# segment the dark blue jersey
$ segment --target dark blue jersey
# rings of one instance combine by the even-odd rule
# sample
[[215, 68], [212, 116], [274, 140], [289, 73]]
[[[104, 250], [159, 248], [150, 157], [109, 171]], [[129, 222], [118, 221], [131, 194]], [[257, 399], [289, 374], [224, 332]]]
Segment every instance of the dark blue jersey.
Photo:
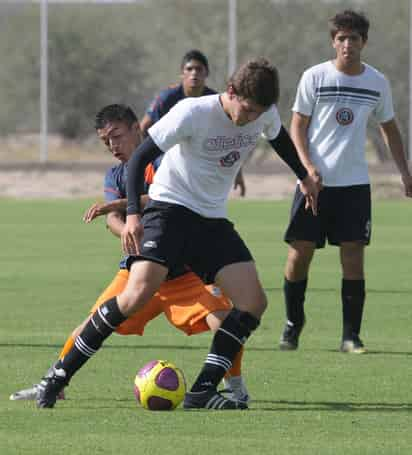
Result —
[[[157, 122], [164, 115], [179, 101], [187, 97], [184, 93], [183, 86], [184, 85], [180, 84], [176, 86], [171, 86], [161, 91], [152, 102], [146, 112], [146, 113], [151, 119], [153, 123]], [[205, 87], [202, 96], [215, 94], [218, 93], [208, 87]]]
[[[114, 200], [127, 198], [127, 163], [121, 163], [110, 168], [106, 173], [104, 181], [104, 197], [106, 202], [114, 201]], [[152, 182], [152, 177], [160, 165], [162, 155], [149, 164], [146, 170], [145, 181], [145, 193], [147, 193], [149, 186]], [[127, 257], [125, 257], [120, 261], [119, 268], [126, 269], [126, 263]]]
[[126, 198], [127, 167], [127, 163], [121, 163], [110, 168], [106, 173], [104, 181], [104, 193], [105, 201], [108, 202], [118, 199]]

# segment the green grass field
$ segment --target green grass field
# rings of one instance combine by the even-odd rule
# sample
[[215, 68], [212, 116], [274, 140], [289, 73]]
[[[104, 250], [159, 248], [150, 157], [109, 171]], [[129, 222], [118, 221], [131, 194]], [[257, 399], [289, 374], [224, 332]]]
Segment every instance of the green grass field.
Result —
[[81, 216], [90, 201], [25, 201], [1, 200], [0, 249], [1, 316], [0, 321], [0, 451], [1, 455], [20, 454], [166, 454], [301, 454], [367, 455], [410, 454], [412, 445], [412, 349], [411, 324], [412, 320], [411, 235], [412, 204], [407, 201], [375, 202], [373, 239], [367, 255], [367, 302], [362, 336], [370, 352], [362, 357], [338, 353], [341, 327], [340, 274], [337, 249], [330, 247], [318, 253], [313, 264], [306, 307], [308, 320], [298, 353], [279, 352], [277, 345], [284, 319], [282, 291], [282, 273], [286, 252], [282, 237], [288, 214], [288, 203], [239, 201], [231, 204], [229, 213], [254, 253], [270, 304], [261, 326], [248, 342], [244, 359], [244, 372], [253, 400], [250, 411], [216, 412], [187, 412], [180, 408], [170, 413], [149, 412], [137, 407], [132, 391], [133, 379], [137, 370], [149, 360], [163, 358], [173, 361], [183, 369], [189, 384], [193, 381], [208, 350], [210, 333], [187, 338], [160, 318], [148, 327], [143, 338], [112, 336], [104, 347], [75, 377], [67, 391], [68, 399], [51, 410], [37, 410], [33, 402], [11, 402], [8, 398], [13, 391], [36, 382], [55, 359], [67, 335], [85, 316], [98, 295], [116, 272], [120, 244], [107, 233], [101, 220], [89, 225], [82, 224]]

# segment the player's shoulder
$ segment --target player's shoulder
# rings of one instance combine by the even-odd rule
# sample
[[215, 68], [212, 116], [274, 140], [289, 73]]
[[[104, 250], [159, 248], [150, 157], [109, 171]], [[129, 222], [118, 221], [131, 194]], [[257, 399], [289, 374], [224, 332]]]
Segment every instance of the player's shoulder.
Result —
[[307, 77], [312, 76], [317, 76], [331, 71], [335, 68], [330, 60], [329, 61], [325, 61], [312, 66], [306, 69], [303, 73], [303, 75]]
[[271, 125], [276, 124], [280, 124], [281, 122], [280, 116], [277, 105], [276, 104], [272, 104], [259, 118], [263, 121], [263, 123]]
[[377, 79], [378, 81], [385, 82], [387, 81], [387, 78], [384, 73], [379, 70], [373, 66], [364, 62], [362, 62], [365, 68], [365, 73], [364, 71], [365, 76]]
[[218, 92], [211, 88], [207, 86], [204, 87], [203, 96], [213, 95], [218, 93]]
[[106, 172], [106, 178], [115, 178], [121, 175], [122, 175], [125, 170], [125, 164], [123, 163], [118, 163], [120, 164], [116, 164], [108, 168]]
[[183, 91], [182, 85], [180, 84], [173, 84], [161, 90], [158, 94], [157, 98], [162, 100], [165, 101], [171, 98], [179, 97], [180, 96], [184, 96]]
[[215, 94], [205, 95], [198, 97], [188, 97], [181, 100], [175, 105], [182, 109], [186, 109], [195, 112], [208, 110], [214, 107], [219, 101], [219, 96], [216, 92]]

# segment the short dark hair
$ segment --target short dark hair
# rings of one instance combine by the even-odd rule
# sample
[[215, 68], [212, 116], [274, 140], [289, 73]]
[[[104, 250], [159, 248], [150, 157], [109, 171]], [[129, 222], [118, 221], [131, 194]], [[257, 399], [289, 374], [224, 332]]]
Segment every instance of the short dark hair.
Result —
[[267, 107], [278, 102], [279, 96], [279, 79], [278, 72], [275, 66], [271, 65], [267, 59], [261, 57], [247, 62], [238, 68], [230, 78], [227, 86], [231, 86], [235, 94], [242, 98], [249, 99], [262, 106]]
[[189, 61], [194, 60], [198, 61], [203, 64], [207, 71], [207, 74], [209, 74], [209, 65], [207, 57], [199, 50], [195, 49], [192, 49], [185, 53], [185, 54], [182, 59], [181, 65], [181, 69], [185, 68], [184, 67]]
[[344, 11], [337, 14], [329, 20], [330, 32], [332, 39], [334, 39], [337, 33], [342, 30], [352, 30], [358, 32], [365, 42], [368, 38], [368, 32], [370, 24], [366, 16], [363, 12], [357, 12], [348, 9]]
[[104, 107], [96, 114], [95, 121], [95, 129], [101, 129], [105, 127], [107, 123], [115, 121], [123, 122], [127, 124], [129, 128], [138, 121], [137, 117], [132, 108], [126, 105], [122, 104], [111, 104]]

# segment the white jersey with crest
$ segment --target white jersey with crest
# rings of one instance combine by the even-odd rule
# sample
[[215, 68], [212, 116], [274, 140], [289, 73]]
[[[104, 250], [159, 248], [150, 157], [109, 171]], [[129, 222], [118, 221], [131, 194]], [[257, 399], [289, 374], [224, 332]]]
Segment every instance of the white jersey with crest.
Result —
[[379, 123], [383, 123], [394, 118], [394, 114], [390, 84], [384, 75], [368, 64], [363, 63], [364, 72], [355, 76], [350, 76], [338, 71], [332, 61], [328, 61], [315, 66], [307, 70], [303, 75], [299, 84], [293, 110], [304, 115], [311, 117], [308, 132], [309, 157], [321, 173], [324, 186], [346, 186], [369, 183], [368, 167], [365, 154], [367, 121], [370, 114], [374, 115]]
[[236, 126], [225, 114], [218, 94], [201, 97], [184, 99], [178, 103], [164, 116], [149, 129], [148, 133], [159, 148], [166, 153], [149, 189], [149, 196], [154, 200], [168, 202], [182, 205], [205, 217], [212, 218], [225, 218], [227, 199], [237, 173], [246, 159], [255, 148], [261, 134], [268, 140], [275, 139], [279, 133], [281, 124], [276, 105], [272, 106], [254, 121], [242, 126]]

